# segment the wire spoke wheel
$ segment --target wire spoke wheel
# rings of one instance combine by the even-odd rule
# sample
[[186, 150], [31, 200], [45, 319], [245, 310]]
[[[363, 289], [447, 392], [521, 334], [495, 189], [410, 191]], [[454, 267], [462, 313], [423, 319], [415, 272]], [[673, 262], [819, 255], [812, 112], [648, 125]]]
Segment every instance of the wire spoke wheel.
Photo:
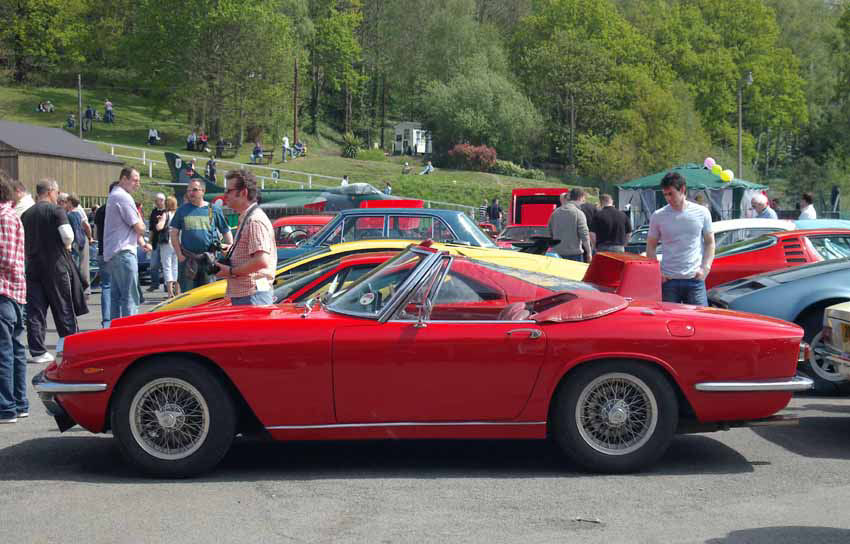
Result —
[[145, 452], [156, 458], [164, 460], [177, 460], [189, 457], [203, 445], [209, 432], [210, 424], [210, 411], [206, 399], [193, 385], [181, 379], [172, 377], [163, 377], [149, 382], [139, 389], [131, 401], [129, 412], [129, 425], [134, 439]]
[[575, 412], [575, 421], [580, 437], [593, 449], [603, 454], [617, 456], [630, 454], [638, 450], [652, 438], [658, 422], [658, 406], [655, 396], [650, 388], [643, 380], [632, 374], [615, 372], [600, 375], [585, 386], [578, 397]]

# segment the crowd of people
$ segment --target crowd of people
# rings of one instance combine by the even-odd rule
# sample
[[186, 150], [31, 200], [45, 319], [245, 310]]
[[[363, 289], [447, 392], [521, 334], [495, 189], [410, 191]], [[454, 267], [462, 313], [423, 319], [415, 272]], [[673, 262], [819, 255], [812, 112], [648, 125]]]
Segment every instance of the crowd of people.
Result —
[[[79, 331], [78, 316], [88, 313], [88, 253], [94, 239], [98, 239], [98, 259], [100, 271], [102, 327], [109, 327], [111, 320], [136, 314], [141, 300], [137, 254], [140, 249], [151, 254], [152, 289], [156, 289], [160, 280], [158, 272], [161, 267], [168, 296], [220, 279], [228, 280], [227, 295], [233, 305], [272, 304], [277, 255], [272, 224], [258, 204], [259, 188], [255, 176], [246, 169], [227, 172], [225, 203], [239, 214], [239, 226], [234, 238], [220, 206], [211, 206], [203, 200], [204, 188], [199, 179], [190, 182], [183, 205], [178, 207], [176, 198], [159, 193], [146, 225], [133, 195], [140, 189], [139, 171], [126, 167], [109, 187], [107, 203], [96, 208], [90, 221], [75, 194], [60, 193], [59, 183], [49, 178], [36, 183], [35, 199], [22, 183], [0, 170], [0, 424], [14, 423], [30, 414], [26, 390], [26, 362], [46, 364], [55, 359], [45, 341], [49, 309], [59, 338], [56, 348], [59, 352], [64, 338]], [[149, 225], [151, 242], [145, 237]], [[26, 347], [21, 339], [26, 330]]]

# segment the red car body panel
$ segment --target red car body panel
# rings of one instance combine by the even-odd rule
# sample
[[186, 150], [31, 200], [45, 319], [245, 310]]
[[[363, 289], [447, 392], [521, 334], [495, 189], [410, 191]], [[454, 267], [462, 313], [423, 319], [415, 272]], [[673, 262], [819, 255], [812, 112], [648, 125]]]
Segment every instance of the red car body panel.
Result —
[[275, 238], [277, 247], [296, 247], [295, 243], [287, 243], [285, 240], [288, 235], [281, 232], [283, 228], [289, 226], [292, 231], [302, 231], [307, 235], [304, 239], [308, 238], [317, 232], [334, 217], [331, 215], [303, 215], [301, 216], [287, 216], [276, 219], [272, 224], [275, 234]]
[[[316, 308], [311, 311], [289, 304], [261, 307], [232, 307], [203, 312], [188, 310], [138, 315], [113, 321], [111, 328], [76, 334], [66, 338], [62, 365], [52, 364], [45, 371], [46, 378], [56, 383], [107, 383], [104, 393], [55, 395], [58, 401], [76, 422], [92, 432], [105, 431], [111, 394], [128, 368], [158, 355], [177, 353], [205, 361], [221, 369], [271, 436], [282, 439], [453, 438], [544, 438], [552, 399], [563, 378], [576, 366], [598, 360], [627, 358], [662, 368], [679, 388], [700, 422], [736, 421], [767, 417], [787, 405], [791, 392], [725, 393], [697, 391], [695, 384], [707, 381], [748, 381], [787, 378], [795, 374], [802, 329], [784, 321], [723, 310], [627, 299], [613, 294], [578, 289], [562, 293], [565, 304], [597, 309], [587, 313], [551, 306], [522, 321], [430, 321], [422, 328], [414, 321], [377, 321]], [[533, 292], [524, 280], [508, 281], [489, 268], [482, 269], [463, 258], [454, 258], [451, 270], [470, 274], [477, 281], [504, 292], [505, 302]], [[652, 270], [637, 257], [601, 254], [603, 263], [592, 273], [611, 284], [636, 277], [628, 269]], [[571, 315], [571, 322], [552, 322], [558, 316]]]
[[570, 190], [564, 186], [563, 188], [528, 188], [516, 189], [512, 190], [510, 217], [510, 225], [547, 225], [550, 215], [560, 204], [560, 195]]
[[771, 246], [751, 251], [747, 251], [726, 256], [717, 256], [713, 262], [711, 271], [706, 280], [706, 288], [709, 289], [715, 286], [748, 276], [768, 272], [782, 268], [805, 265], [823, 260], [810, 241], [813, 238], [828, 236], [845, 236], [850, 237], [850, 231], [843, 229], [810, 229], [806, 230], [778, 231], [763, 236], [775, 238], [776, 242]]

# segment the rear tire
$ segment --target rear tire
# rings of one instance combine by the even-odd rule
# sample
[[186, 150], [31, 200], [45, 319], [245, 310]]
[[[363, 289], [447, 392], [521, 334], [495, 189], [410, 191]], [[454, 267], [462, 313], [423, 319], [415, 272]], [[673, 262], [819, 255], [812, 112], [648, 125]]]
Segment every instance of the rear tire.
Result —
[[212, 469], [226, 454], [234, 437], [236, 425], [236, 414], [230, 394], [217, 377], [201, 364], [183, 359], [163, 359], [146, 363], [132, 370], [120, 383], [114, 394], [110, 416], [113, 433], [125, 458], [137, 469], [154, 476], [179, 478], [197, 475]]
[[560, 447], [569, 458], [587, 470], [598, 472], [619, 473], [640, 470], [657, 460], [669, 446], [678, 423], [678, 401], [672, 386], [659, 370], [634, 361], [611, 361], [589, 364], [568, 376], [556, 395], [552, 419], [555, 437]]

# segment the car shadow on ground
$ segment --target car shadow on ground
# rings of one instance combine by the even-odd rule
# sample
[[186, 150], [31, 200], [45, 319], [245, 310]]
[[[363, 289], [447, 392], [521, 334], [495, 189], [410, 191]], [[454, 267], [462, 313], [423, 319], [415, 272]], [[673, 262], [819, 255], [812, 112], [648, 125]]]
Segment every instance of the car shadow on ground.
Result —
[[[752, 429], [757, 435], [787, 450], [799, 455], [815, 458], [840, 459], [850, 459], [850, 417], [827, 417], [800, 417], [798, 427], [756, 427]], [[815, 405], [807, 405], [801, 408], [787, 409], [791, 413], [797, 411], [816, 410], [821, 412], [832, 411], [850, 415], [846, 410], [839, 410], [840, 407], [834, 407]]]
[[728, 533], [725, 537], [709, 539], [705, 544], [797, 544], [805, 542], [823, 544], [845, 544], [850, 541], [850, 530], [826, 527], [781, 526], [739, 530]]
[[[444, 441], [440, 440], [319, 442], [296, 442], [286, 443], [239, 437], [218, 467], [202, 479], [207, 481], [304, 480], [376, 478], [568, 478], [593, 476], [568, 462], [553, 443], [548, 441]], [[141, 475], [127, 465], [111, 437], [86, 435], [84, 430], [78, 435], [72, 430], [67, 436], [54, 436], [23, 441], [0, 450], [0, 481], [51, 480], [116, 483], [139, 479]], [[704, 436], [678, 436], [660, 461], [646, 471], [621, 477], [637, 477], [663, 475], [730, 474], [753, 472], [753, 465], [739, 453], [720, 442]]]

